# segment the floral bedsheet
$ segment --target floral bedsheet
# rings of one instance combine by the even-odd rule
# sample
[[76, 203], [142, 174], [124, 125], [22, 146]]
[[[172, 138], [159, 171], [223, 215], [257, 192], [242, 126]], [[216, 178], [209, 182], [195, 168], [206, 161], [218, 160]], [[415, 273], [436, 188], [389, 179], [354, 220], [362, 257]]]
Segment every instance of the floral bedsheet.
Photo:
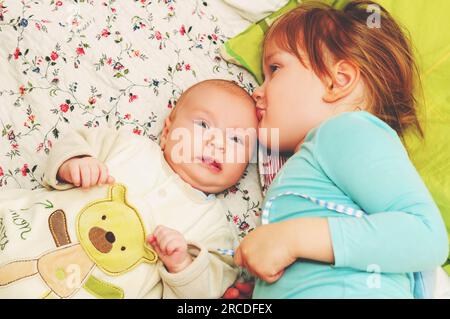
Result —
[[[23, 188], [34, 189], [42, 187], [43, 165], [52, 146], [64, 132], [78, 128], [113, 127], [158, 140], [163, 122], [184, 89], [197, 82], [209, 78], [221, 78], [233, 80], [249, 91], [253, 90], [255, 83], [252, 77], [245, 71], [223, 61], [219, 55], [220, 46], [247, 23], [220, 0], [0, 0], [0, 188]], [[221, 195], [228, 208], [228, 219], [242, 238], [258, 223], [261, 192], [256, 166], [252, 163], [240, 183]]]

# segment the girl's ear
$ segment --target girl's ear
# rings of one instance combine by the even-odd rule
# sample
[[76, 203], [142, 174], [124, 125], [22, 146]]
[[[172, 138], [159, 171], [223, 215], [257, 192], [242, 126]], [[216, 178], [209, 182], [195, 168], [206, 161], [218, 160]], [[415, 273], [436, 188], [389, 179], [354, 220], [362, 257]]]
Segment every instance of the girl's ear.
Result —
[[360, 78], [360, 71], [358, 67], [351, 63], [347, 61], [341, 60], [335, 64], [331, 70], [332, 79], [329, 80], [329, 83], [326, 89], [326, 93], [323, 97], [323, 101], [327, 103], [333, 103], [337, 101], [346, 97], [351, 94], [359, 82]]
[[168, 134], [169, 133], [172, 122], [173, 121], [169, 118], [171, 117], [169, 116], [165, 119], [164, 126], [164, 127], [161, 134], [160, 142], [160, 146], [163, 151], [167, 142]]

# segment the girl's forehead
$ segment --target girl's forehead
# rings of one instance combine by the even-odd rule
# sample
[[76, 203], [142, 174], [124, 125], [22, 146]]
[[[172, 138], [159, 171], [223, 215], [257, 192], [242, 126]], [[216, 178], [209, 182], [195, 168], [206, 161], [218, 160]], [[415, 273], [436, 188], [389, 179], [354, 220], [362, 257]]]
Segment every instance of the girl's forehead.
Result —
[[264, 44], [263, 55], [263, 65], [266, 65], [269, 61], [273, 61], [274, 59], [281, 60], [281, 62], [291, 61], [294, 58], [302, 63], [305, 67], [309, 64], [308, 61], [308, 55], [304, 49], [299, 44], [295, 51], [288, 46], [285, 46], [277, 41], [272, 40]]
[[283, 49], [277, 46], [271, 46], [271, 47], [264, 51], [263, 58], [263, 65], [266, 66], [271, 63], [284, 63], [290, 60], [295, 55], [292, 53], [285, 49]]
[[272, 40], [265, 43], [263, 49], [263, 54], [264, 58], [268, 58], [268, 57], [280, 52], [285, 51], [285, 49], [281, 48], [276, 42]]
[[[263, 50], [263, 58], [266, 60], [278, 56], [288, 55], [292, 55], [294, 54], [289, 47], [283, 45], [274, 40], [268, 41], [270, 42], [265, 43]], [[300, 47], [298, 51], [301, 51]]]
[[286, 55], [290, 53], [283, 49], [282, 49], [275, 45], [271, 45], [269, 46], [264, 48], [263, 56], [263, 60], [262, 62], [264, 66], [269, 65], [267, 64], [271, 63], [275, 60], [280, 60]]

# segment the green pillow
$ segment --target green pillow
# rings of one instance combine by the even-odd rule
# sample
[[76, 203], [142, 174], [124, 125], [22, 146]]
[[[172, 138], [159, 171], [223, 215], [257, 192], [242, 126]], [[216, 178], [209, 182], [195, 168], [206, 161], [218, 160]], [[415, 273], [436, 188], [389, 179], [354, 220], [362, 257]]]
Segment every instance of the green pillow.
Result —
[[[385, 7], [399, 22], [409, 30], [413, 43], [421, 72], [425, 104], [420, 106], [420, 119], [425, 132], [425, 141], [418, 138], [412, 133], [407, 135], [405, 139], [411, 158], [437, 203], [447, 226], [447, 232], [450, 233], [450, 149], [449, 145], [450, 137], [450, 44], [450, 21], [448, 17], [450, 10], [450, 0], [435, 0], [431, 2], [423, 0], [415, 0], [412, 5], [411, 1], [405, 0], [380, 0], [379, 3]], [[448, 260], [444, 268], [450, 275], [450, 265]]]
[[[419, 106], [419, 116], [425, 132], [425, 142], [412, 133], [407, 134], [405, 139], [411, 158], [437, 203], [447, 226], [447, 230], [450, 234], [450, 88], [450, 26], [450, 20], [448, 16], [450, 9], [450, 0], [435, 0], [431, 2], [424, 0], [379, 0], [378, 2], [383, 6], [396, 18], [398, 22], [409, 30], [413, 43], [421, 72], [425, 103]], [[231, 58], [230, 62], [236, 62], [251, 72], [260, 85], [263, 81], [261, 67], [262, 43], [265, 33], [275, 18], [297, 6], [297, 1], [291, 0], [285, 7], [274, 13], [267, 18], [253, 25], [242, 33], [227, 42], [222, 51], [224, 58]], [[339, 7], [343, 5], [346, 0], [322, 0]], [[450, 265], [448, 261], [444, 268], [450, 275]]]
[[246, 68], [255, 78], [260, 85], [263, 81], [263, 76], [261, 68], [262, 44], [265, 33], [273, 22], [280, 16], [285, 13], [296, 7], [300, 0], [289, 0], [289, 2], [283, 7], [262, 20], [254, 24], [243, 32], [225, 43], [221, 50], [222, 57], [229, 62]]
[[[295, 8], [302, 0], [289, 0], [285, 6], [258, 22], [252, 25], [242, 33], [227, 41], [221, 49], [221, 56], [227, 61], [245, 68], [254, 76], [259, 85], [263, 83], [263, 75], [261, 66], [262, 44], [265, 33], [275, 20], [283, 14]], [[348, 0], [322, 0], [322, 2], [330, 4], [336, 7], [343, 5]]]

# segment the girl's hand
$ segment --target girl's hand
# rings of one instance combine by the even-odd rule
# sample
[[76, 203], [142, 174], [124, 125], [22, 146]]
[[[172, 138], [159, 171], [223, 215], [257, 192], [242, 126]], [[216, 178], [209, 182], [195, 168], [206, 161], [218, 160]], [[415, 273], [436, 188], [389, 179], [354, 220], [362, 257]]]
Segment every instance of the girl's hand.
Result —
[[308, 217], [306, 218], [298, 218], [276, 223], [266, 225], [258, 227], [247, 235], [241, 243], [235, 253], [235, 263], [246, 268], [252, 273], [268, 283], [272, 283], [278, 280], [282, 276], [284, 269], [300, 258], [324, 263], [335, 264], [331, 235], [327, 218], [319, 218]]
[[147, 238], [148, 243], [154, 248], [159, 258], [163, 263], [168, 271], [171, 273], [176, 273], [180, 272], [189, 266], [192, 262], [192, 258], [187, 250], [188, 246], [186, 241], [182, 234], [177, 231], [164, 226], [158, 225], [155, 230], [154, 233]]
[[115, 181], [113, 177], [109, 175], [108, 169], [106, 165], [95, 158], [88, 156], [84, 157], [74, 157], [64, 162], [60, 167], [57, 175], [58, 179], [64, 182], [70, 183], [78, 187], [80, 186], [85, 189], [96, 185], [111, 184]]
[[284, 269], [293, 263], [296, 259], [295, 253], [292, 247], [294, 243], [290, 240], [291, 226], [282, 222], [258, 227], [247, 235], [236, 250], [234, 260], [237, 265], [248, 269], [250, 273], [269, 283], [275, 282], [282, 276]]

